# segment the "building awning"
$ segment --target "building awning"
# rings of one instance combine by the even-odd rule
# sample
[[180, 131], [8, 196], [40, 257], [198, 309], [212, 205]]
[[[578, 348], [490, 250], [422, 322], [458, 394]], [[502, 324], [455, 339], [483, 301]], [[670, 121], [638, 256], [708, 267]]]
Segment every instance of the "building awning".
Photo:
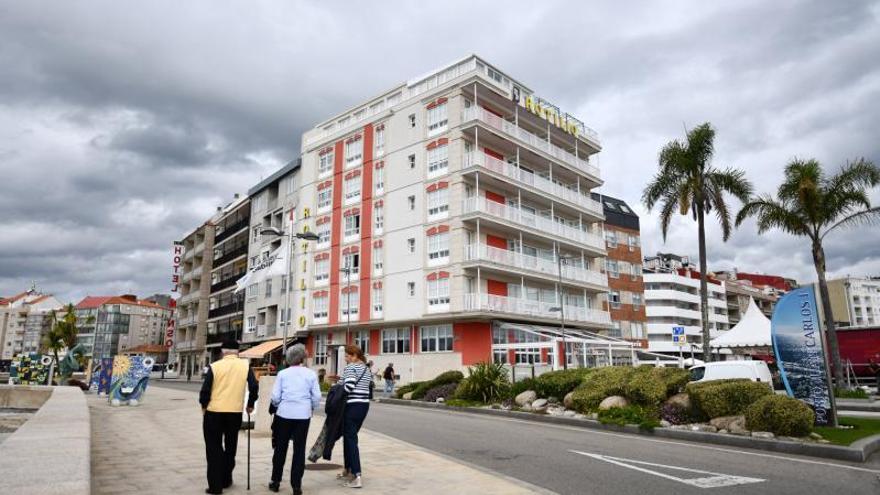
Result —
[[262, 359], [267, 354], [277, 349], [282, 346], [283, 340], [281, 339], [264, 342], [256, 346], [246, 350], [240, 353], [240, 357], [252, 359]]
[[144, 344], [132, 348], [123, 350], [123, 354], [167, 354], [168, 350], [165, 346], [161, 345], [153, 344]]

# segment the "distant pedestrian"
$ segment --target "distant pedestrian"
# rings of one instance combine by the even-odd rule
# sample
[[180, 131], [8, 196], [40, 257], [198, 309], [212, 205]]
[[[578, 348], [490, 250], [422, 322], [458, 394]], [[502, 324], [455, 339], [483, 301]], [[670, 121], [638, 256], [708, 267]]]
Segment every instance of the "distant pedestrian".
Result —
[[393, 363], [388, 363], [388, 364], [383, 373], [383, 378], [385, 382], [385, 393], [387, 397], [393, 395], [394, 384], [395, 380], [395, 371], [393, 367]]
[[204, 492], [210, 494], [221, 494], [224, 488], [232, 486], [238, 436], [242, 421], [242, 411], [245, 395], [245, 388], [248, 388], [247, 414], [252, 413], [258, 394], [258, 383], [247, 361], [238, 357], [239, 343], [234, 340], [227, 340], [221, 344], [222, 358], [210, 365], [204, 379], [199, 398], [203, 411], [203, 432], [206, 448], [208, 488]]
[[344, 413], [343, 427], [344, 471], [337, 477], [345, 480], [343, 486], [351, 488], [362, 488], [362, 475], [358, 439], [358, 433], [369, 411], [372, 377], [365, 363], [365, 358], [362, 350], [357, 345], [346, 345], [345, 350], [345, 360], [347, 364], [343, 372], [343, 384], [347, 397]]

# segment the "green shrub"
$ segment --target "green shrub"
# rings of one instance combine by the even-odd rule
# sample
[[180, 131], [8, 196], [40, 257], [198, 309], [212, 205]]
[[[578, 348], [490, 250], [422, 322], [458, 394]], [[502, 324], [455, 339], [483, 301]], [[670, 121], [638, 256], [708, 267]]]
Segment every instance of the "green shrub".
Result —
[[782, 395], [771, 394], [760, 398], [746, 409], [745, 414], [747, 428], [754, 431], [768, 431], [778, 435], [801, 437], [810, 434], [815, 420], [814, 414], [810, 407], [796, 399]]
[[632, 405], [624, 407], [617, 407], [599, 411], [598, 416], [599, 421], [604, 424], [613, 424], [621, 426], [628, 424], [638, 425], [642, 429], [652, 429], [660, 425], [654, 410], [636, 405]]
[[503, 364], [482, 362], [469, 367], [468, 377], [461, 382], [455, 394], [455, 398], [460, 399], [481, 401], [487, 403], [507, 397], [510, 387], [507, 376], [507, 370]]
[[836, 398], [851, 399], [868, 399], [869, 397], [867, 393], [864, 389], [858, 388], [853, 389], [835, 388], [834, 393]]
[[404, 395], [410, 392], [412, 392], [418, 387], [425, 383], [420, 381], [414, 381], [402, 386], [396, 388], [395, 394], [398, 399], [403, 398]]
[[642, 366], [634, 370], [624, 387], [624, 395], [630, 402], [647, 406], [656, 407], [667, 398], [667, 386], [662, 379], [661, 375], [655, 372], [659, 369], [649, 366]]
[[483, 403], [479, 401], [466, 400], [464, 399], [450, 398], [445, 401], [445, 404], [452, 407], [478, 407], [483, 405]]
[[456, 383], [460, 383], [464, 378], [463, 372], [452, 370], [442, 373], [430, 381], [420, 382], [417, 386], [412, 389], [413, 394], [411, 399], [418, 400], [423, 399], [430, 390], [440, 386]]
[[625, 395], [626, 386], [635, 371], [633, 367], [606, 367], [597, 369], [584, 378], [583, 382], [574, 390], [573, 399], [573, 408], [582, 413], [587, 413], [597, 410], [599, 403], [605, 398], [612, 395]]
[[747, 408], [761, 398], [773, 394], [772, 390], [764, 383], [745, 380], [717, 380], [706, 382], [688, 384], [686, 389], [690, 397], [692, 405], [697, 412], [711, 419], [717, 417], [743, 414]]
[[320, 390], [325, 393], [328, 392], [331, 387], [331, 384], [327, 381], [324, 381], [320, 382]]
[[526, 378], [518, 381], [514, 383], [509, 387], [508, 392], [508, 396], [511, 400], [521, 393], [530, 390], [536, 390], [537, 387], [536, 380], [531, 378]]
[[545, 373], [534, 379], [534, 390], [540, 398], [556, 397], [561, 401], [567, 393], [571, 392], [581, 384], [588, 375], [595, 371], [595, 369], [585, 368], [571, 368], [573, 369], [554, 371]]
[[684, 390], [688, 383], [689, 377], [689, 373], [687, 369], [677, 368], [657, 367], [653, 369], [652, 374], [662, 381], [666, 388], [666, 394], [667, 398]]

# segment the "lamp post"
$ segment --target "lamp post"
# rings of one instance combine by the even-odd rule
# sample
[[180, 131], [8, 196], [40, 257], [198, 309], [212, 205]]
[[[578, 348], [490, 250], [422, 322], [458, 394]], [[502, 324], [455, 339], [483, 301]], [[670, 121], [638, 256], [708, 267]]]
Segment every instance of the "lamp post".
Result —
[[564, 303], [562, 293], [562, 267], [563, 261], [568, 261], [570, 258], [566, 256], [562, 256], [557, 247], [556, 257], [557, 257], [558, 282], [557, 289], [557, 300], [559, 303], [559, 307], [552, 307], [548, 310], [552, 312], [560, 312], [562, 347], [562, 358], [563, 370], [567, 370], [567, 349], [565, 337]]
[[291, 267], [292, 267], [293, 247], [291, 246], [293, 238], [309, 241], [317, 241], [320, 237], [312, 232], [297, 233], [292, 235], [281, 230], [276, 227], [271, 227], [260, 230], [261, 235], [271, 234], [281, 237], [288, 237], [288, 253], [286, 263], [287, 291], [285, 298], [285, 308], [282, 317], [287, 316], [286, 323], [282, 323], [283, 328], [282, 335], [283, 340], [282, 345], [282, 355], [286, 355], [288, 332], [290, 321], [289, 313], [290, 309], [290, 294], [292, 290]]

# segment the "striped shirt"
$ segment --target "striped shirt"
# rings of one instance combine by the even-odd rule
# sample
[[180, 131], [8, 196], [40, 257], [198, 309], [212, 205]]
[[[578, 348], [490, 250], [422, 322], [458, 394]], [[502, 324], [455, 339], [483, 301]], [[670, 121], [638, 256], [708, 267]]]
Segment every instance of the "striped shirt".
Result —
[[368, 403], [370, 394], [370, 385], [372, 381], [371, 373], [363, 363], [348, 364], [343, 371], [343, 377], [344, 389], [348, 394], [347, 403]]

